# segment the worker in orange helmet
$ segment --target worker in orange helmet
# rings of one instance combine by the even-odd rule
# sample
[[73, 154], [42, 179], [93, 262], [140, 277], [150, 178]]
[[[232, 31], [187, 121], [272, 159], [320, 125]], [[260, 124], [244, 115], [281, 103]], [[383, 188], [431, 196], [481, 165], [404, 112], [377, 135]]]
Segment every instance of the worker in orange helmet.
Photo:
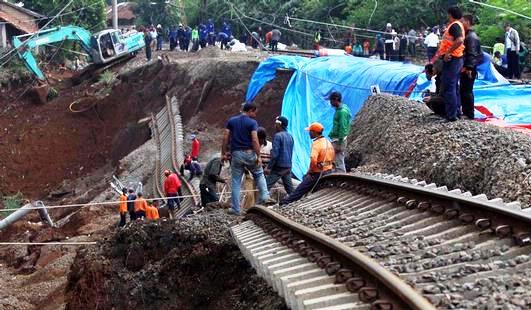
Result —
[[324, 126], [318, 122], [314, 122], [305, 130], [309, 131], [310, 138], [313, 140], [311, 148], [310, 165], [308, 171], [299, 185], [294, 191], [280, 202], [280, 205], [284, 205], [299, 200], [307, 193], [311, 191], [323, 176], [331, 173], [334, 167], [335, 153], [332, 143], [323, 136]]
[[180, 209], [180, 202], [178, 197], [178, 193], [182, 185], [177, 175], [168, 170], [164, 170], [164, 174], [166, 178], [164, 182], [164, 189], [167, 200], [169, 210], [170, 218], [173, 218], [173, 212], [176, 206]]
[[121, 227], [125, 226], [126, 222], [126, 215], [128, 211], [127, 202], [127, 188], [123, 188], [122, 190], [122, 194], [120, 195], [119, 202], [119, 208], [120, 220], [119, 227]]
[[142, 193], [138, 192], [140, 193], [137, 193], [137, 198], [135, 201], [135, 207], [134, 205], [136, 217], [138, 219], [142, 219], [146, 217], [146, 211], [148, 207], [147, 201], [144, 199]]

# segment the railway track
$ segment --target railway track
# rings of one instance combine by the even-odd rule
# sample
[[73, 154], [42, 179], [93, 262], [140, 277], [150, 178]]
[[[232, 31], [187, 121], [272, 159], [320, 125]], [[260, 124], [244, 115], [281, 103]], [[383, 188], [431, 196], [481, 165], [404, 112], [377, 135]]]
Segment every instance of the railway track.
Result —
[[181, 194], [186, 197], [181, 201], [181, 206], [179, 210], [175, 210], [174, 217], [180, 218], [191, 212], [192, 208], [199, 204], [198, 189], [198, 185], [197, 181], [191, 183], [183, 176], [179, 172], [180, 165], [184, 160], [184, 134], [178, 103], [175, 97], [170, 98], [166, 96], [166, 104], [156, 115], [152, 115], [152, 120], [151, 125], [154, 138], [156, 142], [158, 152], [158, 156], [155, 167], [155, 189], [160, 197], [164, 197], [164, 183], [165, 177], [162, 171], [169, 169], [177, 173], [182, 183]]
[[249, 210], [246, 222], [232, 228], [232, 234], [246, 257], [257, 270], [285, 300], [292, 309], [429, 309], [434, 307], [444, 309], [529, 309], [531, 305], [531, 212], [521, 209], [518, 203], [504, 203], [499, 199], [488, 200], [485, 195], [472, 196], [470, 193], [391, 175], [358, 175], [334, 174], [323, 178], [312, 194], [299, 201], [286, 206], [277, 206], [271, 209], [256, 207]]

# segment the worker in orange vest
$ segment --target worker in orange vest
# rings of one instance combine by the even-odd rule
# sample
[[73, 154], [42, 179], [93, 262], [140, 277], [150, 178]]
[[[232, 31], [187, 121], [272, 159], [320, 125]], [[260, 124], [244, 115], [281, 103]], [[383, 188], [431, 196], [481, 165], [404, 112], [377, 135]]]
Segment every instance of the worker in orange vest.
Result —
[[149, 220], [157, 220], [159, 219], [159, 215], [158, 210], [155, 204], [151, 205], [148, 205], [146, 208], [146, 218]]
[[304, 195], [312, 190], [322, 177], [332, 172], [334, 167], [335, 155], [334, 147], [330, 141], [326, 139], [323, 135], [324, 128], [322, 124], [315, 122], [305, 129], [309, 132], [310, 138], [313, 140], [311, 148], [310, 163], [309, 169], [302, 181], [292, 193], [281, 201], [279, 205], [284, 205], [298, 200], [304, 196]]
[[140, 193], [137, 193], [137, 198], [135, 201], [135, 207], [134, 205], [135, 210], [136, 218], [139, 219], [146, 217], [146, 211], [148, 207], [148, 205], [146, 201], [143, 197], [142, 193], [138, 192]]
[[125, 226], [126, 222], [126, 215], [128, 211], [127, 204], [127, 188], [123, 188], [122, 190], [122, 194], [120, 196], [119, 201], [119, 208], [120, 220], [119, 227], [121, 227]]
[[460, 77], [460, 73], [463, 67], [463, 62], [465, 30], [461, 21], [462, 15], [462, 11], [456, 6], [448, 8], [448, 18], [449, 22], [444, 33], [436, 58], [441, 58], [444, 60], [441, 78], [441, 86], [443, 91], [442, 95], [445, 101], [446, 115], [447, 121], [451, 122], [456, 121], [461, 114], [461, 108], [458, 83]]

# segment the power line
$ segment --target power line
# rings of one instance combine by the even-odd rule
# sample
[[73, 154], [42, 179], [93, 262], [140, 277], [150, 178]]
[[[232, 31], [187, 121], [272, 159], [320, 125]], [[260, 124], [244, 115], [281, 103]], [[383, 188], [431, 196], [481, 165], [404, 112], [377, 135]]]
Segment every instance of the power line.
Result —
[[[43, 30], [53, 22], [61, 14], [74, 2], [74, 0], [70, 0], [58, 13], [41, 28], [41, 30]], [[36, 32], [32, 34], [31, 34], [29, 38], [25, 40], [19, 48], [21, 48], [25, 46], [31, 39], [39, 33], [40, 32]], [[18, 49], [14, 48], [13, 49], [1, 57], [0, 60], [1, 61]], [[6, 64], [11, 60], [14, 54], [7, 60], [7, 61], [1, 64], [0, 63], [0, 68], [4, 66]]]
[[[73, 11], [68, 12], [63, 14], [61, 14], [58, 16], [56, 17], [61, 17], [77, 13], [86, 9], [89, 8], [99, 5], [99, 3], [95, 3], [90, 5], [82, 7]], [[16, 20], [19, 22], [31, 22], [45, 20], [51, 18], [49, 17], [43, 17], [41, 18], [30, 19], [22, 20]], [[8, 22], [0, 22], [0, 24], [11, 24]]]
[[480, 2], [472, 0], [469, 0], [469, 2], [480, 5], [495, 9], [504, 11], [517, 16], [531, 20], [531, 17], [516, 12], [511, 10], [499, 7], [485, 3]]
[[[125, 201], [110, 201], [89, 203], [75, 204], [57, 205], [38, 207], [31, 207], [23, 208], [26, 210], [53, 209], [70, 208], [75, 207], [98, 206], [115, 206], [121, 203], [126, 202], [135, 202], [135, 200], [129, 200]], [[166, 200], [170, 198], [185, 198], [200, 197], [200, 194], [194, 194], [190, 195], [185, 195], [169, 197], [149, 198], [143, 200], [150, 202], [157, 201]], [[0, 209], [0, 212], [11, 212], [16, 211], [21, 209], [17, 208], [11, 208], [9, 209]], [[240, 193], [254, 192], [258, 192], [257, 188], [252, 190], [241, 190]], [[280, 189], [280, 187], [276, 187], [271, 190]]]
[[95, 245], [98, 243], [96, 242], [0, 242], [0, 246], [7, 245], [20, 245], [24, 246], [33, 245], [45, 245], [52, 246], [50, 245], [58, 246], [62, 246], [83, 245]]

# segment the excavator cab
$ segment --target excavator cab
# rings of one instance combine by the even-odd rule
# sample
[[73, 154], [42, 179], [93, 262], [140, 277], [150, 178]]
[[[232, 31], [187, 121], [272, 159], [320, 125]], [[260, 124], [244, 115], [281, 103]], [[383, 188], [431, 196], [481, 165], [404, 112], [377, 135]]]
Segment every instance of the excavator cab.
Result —
[[123, 37], [119, 30], [112, 29], [108, 29], [97, 33], [91, 38], [92, 46], [93, 50], [92, 51], [93, 62], [96, 64], [102, 64], [107, 63], [128, 53], [129, 53]]

